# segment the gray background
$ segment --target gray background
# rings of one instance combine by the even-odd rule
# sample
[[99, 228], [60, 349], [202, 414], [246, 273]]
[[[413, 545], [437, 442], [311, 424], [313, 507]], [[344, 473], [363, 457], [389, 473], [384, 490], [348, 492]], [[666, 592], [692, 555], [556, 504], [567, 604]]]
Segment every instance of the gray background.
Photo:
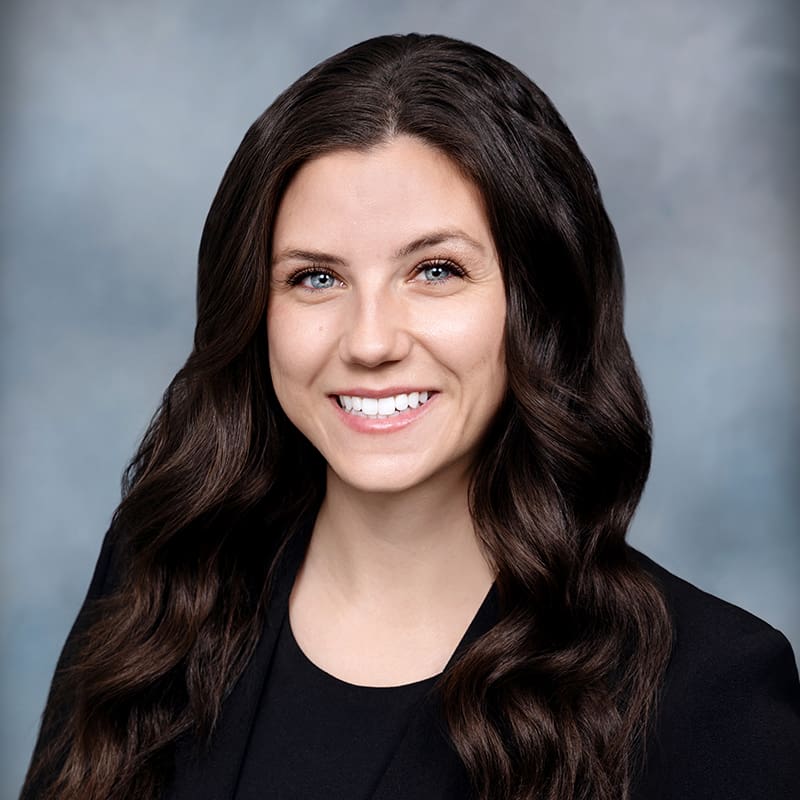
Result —
[[651, 478], [631, 535], [632, 541], [674, 571], [770, 621], [800, 647], [798, 608], [798, 297], [798, 102], [797, 19], [788, 0], [675, 0], [671, 2], [398, 2], [382, 5], [332, 0], [286, 3], [125, 2], [30, 0], [4, 6], [2, 25], [1, 319], [2, 417], [2, 554], [0, 640], [2, 659], [0, 798], [17, 795], [58, 651], [82, 599], [102, 536], [119, 497], [119, 477], [166, 385], [189, 351], [194, 318], [195, 257], [202, 224], [216, 186], [245, 129], [282, 88], [323, 57], [371, 35], [389, 32], [441, 32], [474, 41], [518, 64], [552, 96], [595, 166], [622, 244], [628, 279], [627, 329], [648, 390], [655, 421], [655, 457]]

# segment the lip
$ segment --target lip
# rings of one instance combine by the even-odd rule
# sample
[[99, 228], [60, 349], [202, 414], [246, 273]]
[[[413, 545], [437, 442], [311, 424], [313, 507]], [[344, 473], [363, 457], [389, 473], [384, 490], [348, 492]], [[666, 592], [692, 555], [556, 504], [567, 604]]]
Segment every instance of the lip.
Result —
[[[365, 433], [390, 433], [402, 430], [422, 418], [428, 411], [430, 406], [435, 403], [439, 393], [433, 393], [425, 403], [414, 409], [410, 408], [393, 416], [382, 418], [373, 418], [350, 414], [338, 404], [337, 395], [331, 395], [329, 399], [335, 411], [343, 423], [356, 432]], [[351, 390], [356, 396], [369, 397], [385, 397], [389, 395], [372, 393], [360, 394], [363, 390]], [[406, 393], [397, 390], [395, 394]]]

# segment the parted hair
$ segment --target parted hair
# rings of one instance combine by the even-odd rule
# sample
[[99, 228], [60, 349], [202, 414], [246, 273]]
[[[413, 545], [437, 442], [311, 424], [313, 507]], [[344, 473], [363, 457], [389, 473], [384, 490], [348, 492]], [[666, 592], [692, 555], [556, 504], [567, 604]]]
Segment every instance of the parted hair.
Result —
[[483, 440], [469, 488], [470, 509], [482, 544], [496, 568], [501, 618], [437, 679], [446, 727], [480, 800], [625, 800], [640, 764], [670, 649], [671, 627], [661, 592], [634, 559], [624, 539], [650, 470], [651, 423], [644, 393], [623, 329], [623, 269], [616, 235], [605, 210], [594, 172], [551, 101], [527, 76], [506, 61], [472, 44], [434, 34], [375, 37], [334, 55], [299, 78], [251, 125], [228, 167], [207, 216], [199, 251], [196, 327], [192, 352], [167, 389], [123, 480], [122, 497], [107, 534], [114, 540], [114, 577], [85, 611], [86, 624], [65, 651], [55, 675], [22, 797], [26, 800], [139, 800], [159, 797], [169, 782], [175, 742], [186, 734], [211, 745], [222, 702], [253, 654], [270, 600], [270, 572], [301, 519], [316, 513], [325, 491], [325, 465], [320, 455], [289, 421], [276, 400], [269, 373], [266, 317], [272, 228], [283, 192], [302, 163], [338, 149], [368, 149], [401, 134], [416, 137], [445, 154], [480, 190], [500, 261], [507, 301], [505, 341], [508, 381], [505, 397]]

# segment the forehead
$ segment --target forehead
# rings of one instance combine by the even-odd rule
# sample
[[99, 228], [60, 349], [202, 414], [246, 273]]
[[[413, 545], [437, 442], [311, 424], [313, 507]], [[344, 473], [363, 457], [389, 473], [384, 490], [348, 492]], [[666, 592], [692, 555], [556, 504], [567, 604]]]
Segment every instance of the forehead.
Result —
[[397, 246], [431, 229], [457, 228], [485, 243], [491, 244], [491, 236], [482, 197], [477, 187], [446, 154], [414, 137], [400, 136], [366, 150], [337, 150], [304, 163], [287, 187], [279, 207], [273, 233], [273, 253], [286, 247], [304, 245], [313, 239], [315, 244], [346, 251], [364, 247], [383, 251]]

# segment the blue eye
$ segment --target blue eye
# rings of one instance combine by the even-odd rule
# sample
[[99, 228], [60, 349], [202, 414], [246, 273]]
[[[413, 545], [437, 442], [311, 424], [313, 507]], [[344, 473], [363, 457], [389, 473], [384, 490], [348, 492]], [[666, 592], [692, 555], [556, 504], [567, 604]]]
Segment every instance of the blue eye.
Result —
[[315, 291], [319, 291], [331, 288], [336, 284], [336, 277], [331, 273], [327, 271], [319, 269], [306, 269], [299, 271], [288, 278], [286, 282], [291, 286], [298, 286]]
[[435, 261], [421, 265], [418, 269], [418, 275], [422, 275], [427, 282], [435, 284], [440, 283], [444, 283], [454, 276], [462, 277], [465, 274], [463, 270], [452, 262], [446, 261]]
[[334, 283], [334, 277], [329, 273], [323, 272], [307, 273], [303, 278], [302, 283], [307, 283], [308, 286], [313, 289], [323, 289], [330, 288]]

